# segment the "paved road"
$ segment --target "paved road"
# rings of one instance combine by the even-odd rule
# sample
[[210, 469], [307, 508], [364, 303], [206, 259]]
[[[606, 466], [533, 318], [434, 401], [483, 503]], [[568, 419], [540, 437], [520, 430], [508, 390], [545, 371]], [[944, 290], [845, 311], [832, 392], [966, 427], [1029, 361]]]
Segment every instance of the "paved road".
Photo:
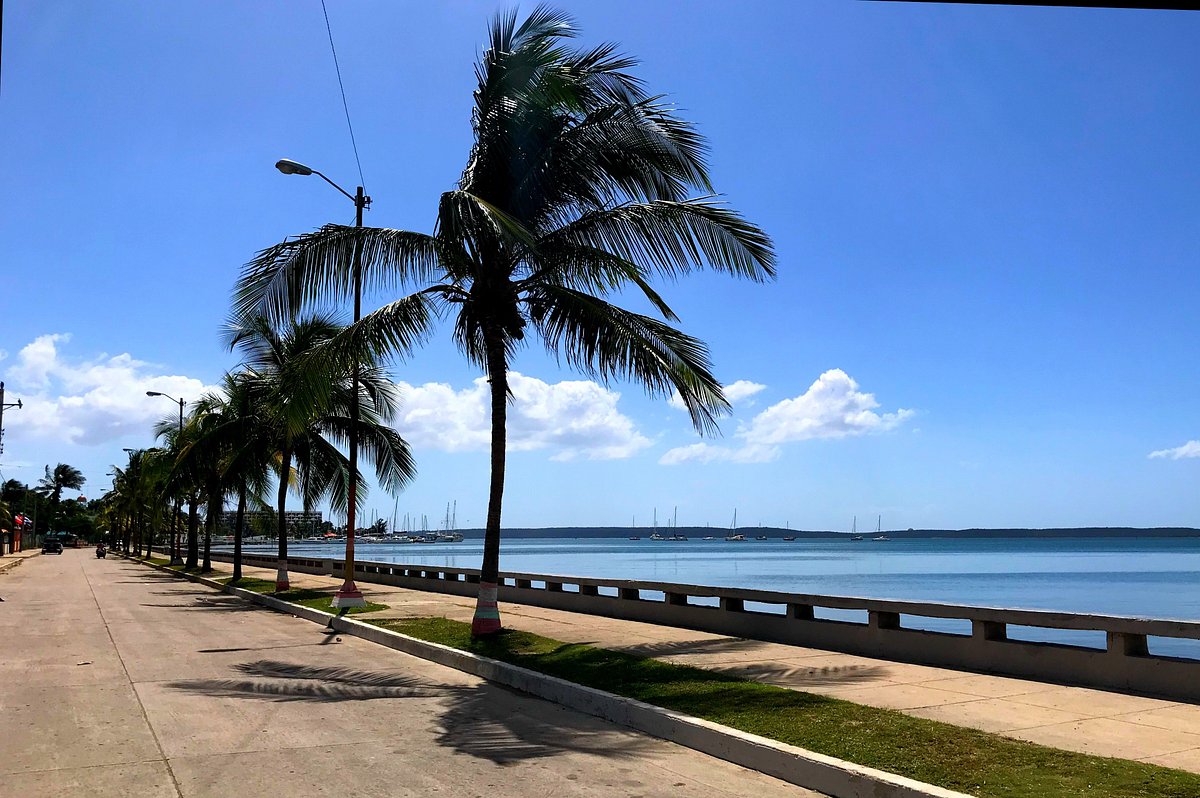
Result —
[[90, 550], [70, 550], [65, 555], [38, 557], [0, 577], [0, 797], [53, 796], [419, 796], [740, 796], [801, 798], [817, 795], [744, 769], [475, 679], [462, 673], [353, 638], [328, 636], [315, 624], [262, 609], [129, 562], [95, 559]]

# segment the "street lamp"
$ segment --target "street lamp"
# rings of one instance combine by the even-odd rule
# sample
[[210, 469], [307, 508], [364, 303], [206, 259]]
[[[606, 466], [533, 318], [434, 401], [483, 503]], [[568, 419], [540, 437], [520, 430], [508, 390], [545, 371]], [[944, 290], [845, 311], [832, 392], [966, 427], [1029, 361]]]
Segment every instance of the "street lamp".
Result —
[[[348, 437], [349, 476], [348, 493], [347, 534], [344, 581], [332, 600], [332, 606], [338, 609], [365, 606], [365, 598], [354, 582], [354, 552], [356, 516], [358, 465], [359, 367], [357, 355], [352, 355], [352, 369], [351, 422]], [[352, 195], [319, 171], [289, 159], [280, 159], [274, 166], [285, 175], [309, 176], [315, 174], [352, 201], [356, 209], [356, 228], [361, 229], [363, 225], [363, 210], [370, 205], [370, 198], [365, 195], [362, 185], [357, 187], [356, 193]], [[357, 323], [361, 316], [361, 240], [356, 240], [353, 258], [353, 321]]]
[[[177, 495], [175, 502], [174, 519], [172, 527], [172, 537], [170, 559], [169, 565], [173, 566], [183, 564], [180, 554], [180, 542], [181, 502]], [[177, 402], [179, 407], [178, 428], [178, 435], [182, 437], [183, 425], [183, 418], [185, 402], [183, 398], [176, 399], [167, 394], [156, 391], [146, 391], [146, 395], [150, 397], [165, 397], [173, 402]], [[177, 441], [178, 446], [181, 441]]]

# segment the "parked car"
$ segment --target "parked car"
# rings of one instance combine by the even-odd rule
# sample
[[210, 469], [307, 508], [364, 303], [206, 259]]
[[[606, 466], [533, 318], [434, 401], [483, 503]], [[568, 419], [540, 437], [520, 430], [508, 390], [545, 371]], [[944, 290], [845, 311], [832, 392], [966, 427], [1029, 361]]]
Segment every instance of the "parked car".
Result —
[[63, 552], [63, 547], [62, 543], [56, 540], [46, 540], [43, 545], [42, 552], [44, 554], [52, 553], [61, 555]]

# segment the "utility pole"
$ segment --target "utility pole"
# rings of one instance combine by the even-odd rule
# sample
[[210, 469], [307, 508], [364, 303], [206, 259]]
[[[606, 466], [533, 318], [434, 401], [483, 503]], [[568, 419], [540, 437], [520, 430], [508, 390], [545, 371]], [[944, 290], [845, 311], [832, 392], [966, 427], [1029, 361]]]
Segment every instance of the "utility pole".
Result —
[[5, 403], [4, 399], [5, 391], [4, 382], [0, 381], [0, 455], [3, 455], [3, 417], [4, 409], [12, 407], [19, 409], [23, 408], [22, 400], [18, 399], [15, 403]]

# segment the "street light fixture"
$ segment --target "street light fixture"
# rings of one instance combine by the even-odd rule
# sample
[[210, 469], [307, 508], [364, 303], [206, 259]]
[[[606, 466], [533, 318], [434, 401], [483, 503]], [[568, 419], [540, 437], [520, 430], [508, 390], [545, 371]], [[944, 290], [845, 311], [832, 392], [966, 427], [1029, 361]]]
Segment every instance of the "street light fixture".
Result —
[[[175, 503], [174, 520], [172, 527], [172, 540], [170, 560], [169, 565], [173, 566], [182, 564], [183, 560], [181, 556], [180, 547], [181, 502], [177, 496]], [[178, 399], [162, 392], [154, 391], [146, 391], [147, 397], [165, 397], [173, 402], [177, 402], [179, 407], [178, 428], [178, 434], [182, 437], [183, 425], [183, 418], [185, 402], [182, 397]]]
[[[351, 409], [351, 422], [348, 437], [349, 478], [348, 494], [347, 529], [344, 581], [332, 600], [332, 606], [339, 609], [366, 606], [365, 598], [354, 582], [354, 553], [356, 518], [358, 463], [359, 382], [359, 363], [356, 355], [352, 357]], [[282, 174], [307, 176], [315, 174], [352, 201], [356, 209], [356, 228], [361, 229], [363, 225], [363, 210], [370, 205], [370, 197], [365, 196], [363, 186], [358, 186], [355, 195], [351, 194], [319, 171], [289, 159], [281, 159], [274, 164]], [[357, 323], [361, 317], [361, 240], [356, 240], [353, 257], [353, 321]]]

